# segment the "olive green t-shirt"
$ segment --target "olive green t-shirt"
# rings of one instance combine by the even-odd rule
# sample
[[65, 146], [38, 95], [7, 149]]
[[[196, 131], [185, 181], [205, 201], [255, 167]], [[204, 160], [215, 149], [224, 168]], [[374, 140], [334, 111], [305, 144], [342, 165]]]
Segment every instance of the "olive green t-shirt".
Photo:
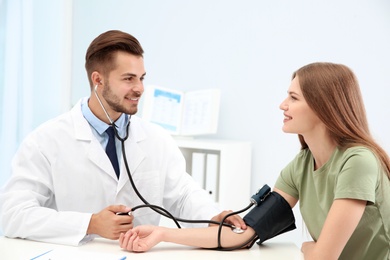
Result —
[[314, 170], [314, 159], [309, 149], [302, 150], [282, 171], [276, 183], [275, 187], [298, 199], [303, 219], [313, 240], [317, 241], [331, 206], [334, 200], [344, 198], [364, 200], [368, 202], [363, 215], [356, 229], [347, 243], [339, 259], [365, 259], [374, 260], [390, 259], [390, 182], [375, 156], [369, 149], [359, 146], [343, 150], [336, 148], [328, 162], [319, 169]]

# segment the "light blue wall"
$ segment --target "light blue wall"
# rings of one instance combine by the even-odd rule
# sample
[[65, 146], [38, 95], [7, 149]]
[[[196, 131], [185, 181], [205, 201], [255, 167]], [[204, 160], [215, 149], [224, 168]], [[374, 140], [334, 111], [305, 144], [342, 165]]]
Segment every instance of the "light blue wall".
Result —
[[[265, 183], [273, 185], [280, 171], [295, 155], [300, 148], [296, 135], [286, 135], [281, 131], [283, 116], [277, 105], [285, 98], [292, 72], [305, 64], [318, 61], [327, 61], [346, 64], [354, 70], [360, 81], [373, 134], [390, 153], [390, 130], [388, 102], [390, 95], [390, 18], [390, 2], [386, 0], [346, 0], [342, 1], [334, 0], [280, 0], [272, 1], [246, 0], [242, 1], [230, 0], [212, 1], [208, 0], [186, 1], [175, 0], [155, 1], [137, 1], [119, 0], [107, 2], [99, 1], [91, 7], [91, 1], [79, 0], [74, 2], [73, 23], [73, 86], [72, 103], [81, 96], [88, 94], [89, 88], [84, 69], [84, 54], [91, 40], [104, 31], [111, 29], [124, 30], [136, 36], [144, 47], [147, 75], [145, 83], [186, 90], [204, 89], [217, 87], [222, 90], [221, 107], [218, 133], [207, 138], [243, 140], [250, 141], [253, 145], [251, 194]], [[280, 238], [296, 241], [297, 245], [307, 238], [298, 209], [296, 208], [298, 230]], [[237, 183], [241, 174], [237, 172]]]
[[283, 116], [277, 105], [285, 98], [292, 71], [308, 63], [318, 61], [329, 61], [347, 64], [355, 71], [360, 81], [373, 133], [390, 153], [390, 123], [386, 120], [390, 115], [387, 105], [390, 94], [390, 47], [390, 2], [386, 0], [351, 0], [337, 1], [288, 0], [266, 1], [252, 0], [236, 1], [232, 0], [216, 1], [203, 0], [191, 1], [168, 0], [162, 1], [137, 1], [119, 0], [107, 2], [99, 1], [91, 7], [91, 1], [79, 0], [74, 2], [73, 23], [73, 86], [72, 103], [81, 96], [88, 94], [89, 89], [84, 67], [85, 51], [91, 40], [99, 34], [110, 29], [119, 29], [129, 32], [139, 39], [145, 50], [145, 61], [147, 73], [146, 84], [153, 84], [185, 90], [191, 90], [217, 87], [222, 90], [221, 109], [218, 134], [207, 137], [246, 140], [253, 142], [253, 154], [252, 193], [264, 183], [273, 184], [282, 167], [291, 160], [299, 148], [297, 136], [284, 134], [281, 130]]

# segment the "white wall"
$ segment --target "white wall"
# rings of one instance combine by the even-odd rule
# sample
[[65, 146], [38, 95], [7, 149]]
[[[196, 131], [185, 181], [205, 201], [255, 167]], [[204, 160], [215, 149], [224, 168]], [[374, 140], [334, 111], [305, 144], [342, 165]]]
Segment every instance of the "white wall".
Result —
[[[136, 36], [144, 47], [147, 76], [145, 83], [186, 90], [204, 89], [217, 87], [222, 90], [221, 108], [218, 133], [206, 138], [229, 139], [251, 141], [253, 145], [252, 182], [250, 195], [265, 183], [272, 186], [282, 168], [292, 159], [300, 148], [296, 135], [286, 135], [281, 131], [283, 116], [277, 105], [285, 98], [292, 71], [308, 63], [318, 61], [329, 61], [347, 64], [355, 71], [360, 81], [373, 134], [386, 150], [390, 153], [390, 124], [387, 120], [390, 116], [390, 110], [386, 104], [390, 95], [390, 10], [390, 2], [386, 0], [323, 0], [319, 1], [305, 0], [277, 0], [273, 1], [255, 0], [194, 0], [190, 1], [170, 0], [147, 0], [143, 1], [129, 0], [116, 0], [106, 1], [81, 0], [73, 1], [72, 49], [61, 45], [70, 38], [63, 36], [64, 28], [56, 30], [55, 26], [62, 26], [59, 6], [43, 0], [34, 2], [35, 23], [34, 36], [34, 51], [43, 56], [35, 60], [39, 66], [35, 67], [34, 89], [41, 89], [31, 96], [37, 105], [33, 113], [35, 126], [63, 110], [63, 98], [69, 91], [61, 81], [71, 79], [72, 90], [69, 106], [77, 101], [79, 97], [90, 94], [84, 66], [85, 52], [90, 42], [99, 34], [110, 29], [124, 30]], [[66, 54], [72, 58], [71, 75], [67, 70]], [[296, 231], [286, 236], [299, 240], [302, 231]], [[61, 87], [61, 93], [53, 90]], [[301, 221], [297, 213], [299, 226]], [[237, 172], [237, 183], [240, 176]], [[245, 207], [248, 202], [242, 202]]]

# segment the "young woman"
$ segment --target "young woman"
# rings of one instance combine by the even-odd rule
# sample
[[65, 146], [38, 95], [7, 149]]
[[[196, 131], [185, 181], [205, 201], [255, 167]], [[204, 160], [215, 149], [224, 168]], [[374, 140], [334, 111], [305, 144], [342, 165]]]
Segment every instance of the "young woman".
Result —
[[[301, 249], [306, 259], [390, 259], [390, 163], [388, 155], [374, 140], [369, 131], [366, 114], [357, 79], [351, 70], [344, 65], [329, 63], [314, 63], [302, 67], [293, 74], [287, 97], [279, 106], [284, 115], [283, 132], [298, 134], [301, 145], [301, 151], [282, 171], [274, 187], [274, 192], [282, 196], [292, 208], [300, 200], [300, 211], [313, 241], [303, 243]], [[217, 237], [218, 227], [211, 227], [204, 229], [173, 229], [150, 226], [139, 226], [120, 236], [120, 246], [131, 251], [146, 251], [158, 243], [164, 241], [206, 248], [215, 248], [218, 244]], [[220, 244], [224, 247], [236, 246], [249, 241], [256, 234], [260, 237], [262, 232], [251, 223], [247, 223], [248, 227], [243, 234], [236, 234], [228, 228], [223, 228]]]

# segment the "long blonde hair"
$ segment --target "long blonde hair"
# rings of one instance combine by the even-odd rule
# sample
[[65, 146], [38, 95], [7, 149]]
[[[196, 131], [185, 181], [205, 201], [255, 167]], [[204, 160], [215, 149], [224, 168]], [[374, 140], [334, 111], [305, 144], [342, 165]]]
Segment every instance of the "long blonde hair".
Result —
[[[361, 145], [368, 148], [376, 155], [390, 179], [390, 163], [389, 156], [374, 140], [370, 133], [363, 100], [358, 82], [353, 72], [346, 66], [341, 64], [327, 63], [313, 63], [305, 66], [294, 72], [292, 78], [298, 77], [302, 93], [309, 106], [326, 126], [331, 136], [337, 143], [339, 147], [344, 148]], [[300, 144], [303, 150], [308, 147], [303, 137], [299, 135]]]

